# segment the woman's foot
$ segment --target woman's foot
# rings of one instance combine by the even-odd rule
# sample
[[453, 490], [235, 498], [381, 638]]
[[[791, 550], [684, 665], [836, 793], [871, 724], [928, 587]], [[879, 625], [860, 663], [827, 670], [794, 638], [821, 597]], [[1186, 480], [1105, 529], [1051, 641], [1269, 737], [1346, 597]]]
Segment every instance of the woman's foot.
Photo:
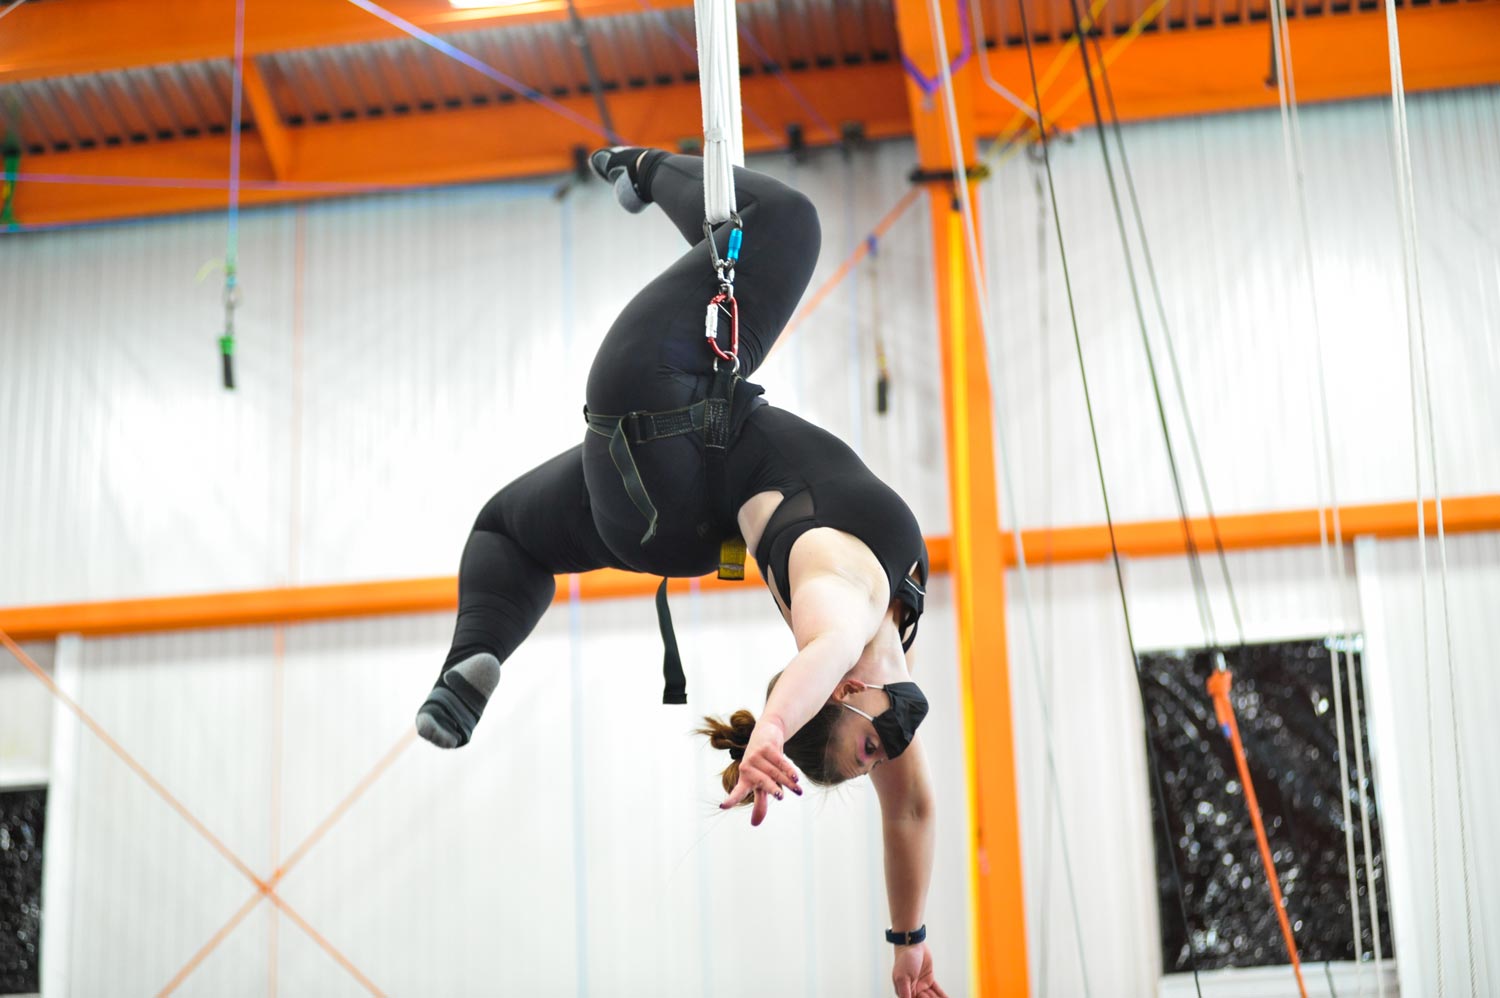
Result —
[[667, 155], [659, 151], [636, 147], [619, 146], [596, 150], [590, 157], [591, 166], [601, 178], [613, 184], [617, 199], [626, 210], [632, 213], [640, 213], [651, 201], [649, 195], [638, 186], [637, 182], [648, 156], [655, 152], [662, 156]]
[[478, 653], [463, 660], [443, 672], [416, 716], [416, 729], [421, 737], [441, 748], [450, 749], [460, 747], [468, 742], [490, 696], [498, 684], [500, 664], [496, 656], [486, 653]]

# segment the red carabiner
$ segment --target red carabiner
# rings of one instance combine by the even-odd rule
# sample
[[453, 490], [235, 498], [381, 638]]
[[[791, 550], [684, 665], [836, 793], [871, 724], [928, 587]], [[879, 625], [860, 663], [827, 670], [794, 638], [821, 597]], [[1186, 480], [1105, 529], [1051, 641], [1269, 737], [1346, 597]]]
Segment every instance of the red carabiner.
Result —
[[[720, 359], [737, 363], [739, 332], [737, 299], [730, 293], [721, 292], [709, 302], [705, 325], [705, 337], [714, 352]], [[731, 338], [729, 351], [725, 352], [720, 346], [718, 340], [718, 314], [721, 309], [730, 316]]]

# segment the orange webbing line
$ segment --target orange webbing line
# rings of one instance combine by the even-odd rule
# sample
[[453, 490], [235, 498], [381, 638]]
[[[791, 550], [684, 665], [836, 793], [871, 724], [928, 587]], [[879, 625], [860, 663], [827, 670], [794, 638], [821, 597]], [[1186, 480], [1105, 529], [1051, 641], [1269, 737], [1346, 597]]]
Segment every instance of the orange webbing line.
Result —
[[270, 900], [315, 942], [369, 991], [376, 998], [386, 998], [383, 992], [346, 957], [308, 923], [285, 900], [272, 891], [269, 895]]
[[51, 677], [32, 660], [11, 638], [4, 630], [0, 630], [0, 643], [62, 703], [119, 758], [133, 771], [217, 851], [260, 890], [268, 890], [267, 885], [234, 853], [116, 741], [75, 701], [60, 689]]
[[1232, 676], [1226, 668], [1214, 672], [1207, 681], [1207, 687], [1214, 704], [1216, 717], [1223, 732], [1229, 740], [1234, 754], [1249, 813], [1256, 836], [1260, 855], [1277, 916], [1298, 985], [1301, 998], [1308, 998], [1300, 964], [1300, 958], [1284, 903], [1277, 874], [1232, 705], [1229, 699]]
[[388, 751], [335, 808], [323, 822], [294, 850], [269, 879], [268, 886], [273, 888], [304, 858], [307, 853], [348, 811], [353, 805], [395, 762], [416, 740], [417, 735], [414, 727], [409, 727], [406, 731]]
[[267, 894], [258, 889], [225, 924], [205, 943], [158, 993], [156, 998], [167, 998], [175, 992], [191, 974], [229, 935]]
[[57, 685], [4, 630], [0, 630], [0, 643], [93, 733], [196, 831], [257, 888], [257, 892], [188, 962], [159, 994], [170, 995], [247, 915], [261, 896], [267, 896], [316, 942], [378, 998], [385, 997], [361, 972], [277, 896], [272, 887], [349, 809], [352, 805], [415, 739], [415, 730], [407, 732], [274, 875], [271, 881], [262, 880], [131, 755], [89, 714]]
[[836, 288], [868, 254], [871, 237], [881, 238], [918, 198], [922, 189], [914, 186], [889, 210], [828, 279], [824, 281], [808, 300], [792, 317], [769, 352], [768, 357], [774, 354], [779, 347], [796, 328], [829, 297]]

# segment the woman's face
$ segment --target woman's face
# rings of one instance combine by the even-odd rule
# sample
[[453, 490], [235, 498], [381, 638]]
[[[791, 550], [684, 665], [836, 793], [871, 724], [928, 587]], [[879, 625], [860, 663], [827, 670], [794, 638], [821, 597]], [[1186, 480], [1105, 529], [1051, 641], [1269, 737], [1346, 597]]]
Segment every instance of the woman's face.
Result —
[[[854, 710], [844, 709], [843, 715], [834, 732], [831, 745], [833, 768], [847, 778], [869, 774], [878, 765], [887, 760], [887, 755], [871, 721]], [[835, 698], [838, 702], [874, 717], [889, 709], [889, 698], [880, 690], [865, 689]]]

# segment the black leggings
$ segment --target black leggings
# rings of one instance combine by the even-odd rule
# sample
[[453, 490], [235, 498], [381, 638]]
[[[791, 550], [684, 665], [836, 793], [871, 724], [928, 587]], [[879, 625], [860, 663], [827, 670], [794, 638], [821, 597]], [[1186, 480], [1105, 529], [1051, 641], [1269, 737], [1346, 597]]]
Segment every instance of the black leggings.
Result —
[[[716, 568], [721, 540], [735, 528], [716, 524], [706, 489], [702, 442], [695, 434], [657, 440], [634, 448], [635, 461], [660, 516], [656, 537], [642, 547], [645, 520], [626, 493], [603, 436], [585, 432], [583, 442], [509, 483], [484, 506], [466, 545], [459, 572], [459, 613], [446, 667], [482, 651], [504, 661], [529, 634], [555, 596], [554, 575], [610, 567], [660, 575], [698, 576]], [[627, 303], [600, 345], [589, 375], [585, 398], [591, 411], [608, 415], [682, 408], [706, 396], [713, 356], [704, 339], [705, 309], [718, 287], [704, 238], [702, 160], [696, 157], [650, 155], [636, 186], [657, 203], [693, 247]], [[735, 287], [740, 313], [740, 373], [747, 378], [764, 360], [804, 292], [819, 254], [820, 230], [815, 209], [805, 196], [766, 176], [736, 168], [734, 182], [745, 238]], [[726, 251], [730, 226], [720, 225], [714, 235], [721, 254]]]

